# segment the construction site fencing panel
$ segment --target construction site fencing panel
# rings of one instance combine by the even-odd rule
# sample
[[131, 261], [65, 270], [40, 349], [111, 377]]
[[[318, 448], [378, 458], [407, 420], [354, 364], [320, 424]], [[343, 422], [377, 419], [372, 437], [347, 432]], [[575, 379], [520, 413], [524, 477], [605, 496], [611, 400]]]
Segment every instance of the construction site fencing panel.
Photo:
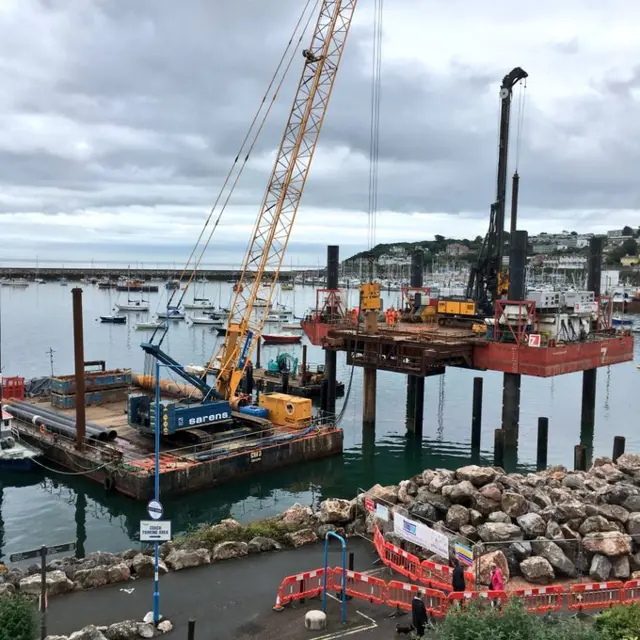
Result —
[[[346, 595], [375, 604], [384, 604], [387, 596], [387, 584], [384, 580], [359, 572], [348, 570], [346, 573]], [[332, 576], [332, 589], [337, 592], [342, 591], [343, 570], [340, 566], [331, 570]]]
[[566, 591], [562, 586], [550, 586], [546, 587], [521, 589], [515, 591], [513, 597], [520, 599], [527, 610], [534, 613], [544, 613], [552, 611], [559, 611], [563, 608]]
[[568, 605], [568, 609], [574, 611], [595, 610], [609, 608], [619, 604], [623, 602], [623, 596], [625, 591], [623, 582], [617, 581], [610, 581], [612, 582], [580, 584], [572, 585], [569, 590]]
[[403, 550], [388, 542], [384, 542], [384, 554], [382, 558], [383, 563], [402, 575], [412, 580], [419, 581], [421, 576], [421, 564], [418, 557]]
[[[452, 591], [453, 587], [452, 583], [453, 575], [453, 569], [449, 566], [425, 560], [421, 564], [421, 570], [420, 581], [436, 589], [447, 591]], [[467, 590], [473, 590], [475, 583], [475, 577], [472, 571], [464, 571], [465, 583]]]
[[424, 587], [393, 580], [387, 583], [386, 601], [387, 605], [403, 611], [411, 611], [411, 604], [412, 600], [420, 591]]
[[[287, 577], [283, 581], [279, 589], [279, 593], [280, 601], [282, 605], [298, 600], [315, 597], [321, 594], [323, 589], [325, 572], [323, 568], [316, 570], [302, 573]], [[327, 578], [328, 585], [331, 583], [331, 571], [329, 568]]]
[[640, 580], [633, 580], [625, 583], [623, 591], [622, 599], [625, 603], [629, 603], [640, 602]]

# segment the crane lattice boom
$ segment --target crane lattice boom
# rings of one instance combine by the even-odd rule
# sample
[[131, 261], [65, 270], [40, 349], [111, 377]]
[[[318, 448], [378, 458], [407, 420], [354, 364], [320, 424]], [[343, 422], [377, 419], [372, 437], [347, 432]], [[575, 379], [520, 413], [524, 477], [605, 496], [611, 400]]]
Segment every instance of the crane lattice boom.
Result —
[[[227, 333], [219, 355], [220, 370], [217, 381], [217, 390], [224, 398], [233, 399], [256, 343], [260, 337], [276, 284], [330, 97], [338, 68], [346, 42], [357, 0], [324, 0], [309, 48], [303, 51], [304, 66], [298, 88], [244, 263], [231, 308]], [[266, 304], [254, 305], [262, 290]], [[269, 273], [269, 282], [263, 282], [264, 273]]]

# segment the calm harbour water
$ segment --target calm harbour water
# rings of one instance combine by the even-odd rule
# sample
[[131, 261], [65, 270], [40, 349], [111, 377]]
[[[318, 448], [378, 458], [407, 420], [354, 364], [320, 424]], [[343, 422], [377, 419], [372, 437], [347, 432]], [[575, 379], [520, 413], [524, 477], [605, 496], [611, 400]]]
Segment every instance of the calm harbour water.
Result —
[[[312, 504], [331, 496], [353, 497], [358, 487], [395, 483], [425, 468], [454, 468], [469, 462], [472, 380], [475, 374], [484, 377], [482, 457], [491, 461], [494, 429], [501, 425], [502, 374], [449, 369], [444, 376], [428, 378], [425, 385], [424, 424], [421, 442], [405, 430], [405, 376], [382, 372], [378, 373], [377, 420], [375, 432], [363, 428], [361, 421], [362, 401], [362, 371], [355, 368], [351, 393], [341, 426], [345, 432], [344, 456], [292, 467], [174, 500], [164, 499], [165, 516], [172, 519], [174, 533], [199, 523], [231, 516], [243, 521], [276, 514], [296, 502]], [[4, 524], [4, 540], [0, 540], [0, 557], [29, 548], [77, 539], [83, 551], [102, 550], [114, 551], [133, 546], [146, 505], [104, 491], [102, 486], [79, 477], [41, 471], [34, 474], [0, 475], [0, 516]], [[55, 374], [73, 373], [71, 289], [52, 282], [23, 289], [1, 288], [2, 364], [4, 375], [40, 376], [50, 374], [50, 347]], [[580, 441], [581, 373], [550, 379], [522, 378], [520, 443], [516, 462], [523, 468], [535, 463], [537, 416], [549, 416], [549, 464], [572, 464], [573, 446]], [[144, 318], [131, 313], [126, 326], [103, 325], [96, 318], [109, 313], [119, 294], [84, 284], [84, 307], [85, 359], [105, 359], [109, 368], [124, 367], [142, 370], [145, 356], [138, 345], [149, 335], [135, 331], [133, 325]], [[610, 454], [614, 434], [627, 436], [627, 451], [640, 451], [640, 435], [634, 423], [636, 378], [639, 374], [633, 362], [599, 370], [596, 404], [596, 427], [593, 441], [594, 455]], [[173, 323], [164, 347], [172, 356], [183, 363], [201, 363], [209, 359], [218, 342], [212, 328]], [[315, 303], [315, 289], [298, 286], [295, 292], [282, 292], [278, 302], [295, 307], [298, 316]], [[205, 284], [205, 293], [216, 304], [229, 305], [230, 284]], [[300, 354], [301, 346], [263, 348], [263, 363], [280, 352]], [[167, 302], [163, 286], [158, 294], [143, 294], [150, 299], [152, 313]], [[338, 378], [348, 383], [351, 372], [342, 354], [338, 356]], [[309, 346], [309, 361], [323, 362], [322, 349]], [[398, 293], [391, 292], [384, 303], [397, 304]]]

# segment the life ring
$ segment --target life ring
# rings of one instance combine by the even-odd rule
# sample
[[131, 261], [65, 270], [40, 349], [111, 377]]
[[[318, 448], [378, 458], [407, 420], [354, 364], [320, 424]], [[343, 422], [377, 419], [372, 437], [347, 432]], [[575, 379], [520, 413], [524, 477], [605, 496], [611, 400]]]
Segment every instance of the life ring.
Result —
[[106, 475], [108, 476], [105, 476], [103, 484], [106, 491], [110, 491], [114, 489], [115, 483], [113, 477], [110, 475]]
[[46, 426], [43, 424], [41, 424], [40, 427], [40, 433], [43, 435], [47, 434], [46, 433]]
[[289, 415], [293, 415], [294, 411], [294, 407], [292, 403], [287, 403], [285, 406], [286, 413]]

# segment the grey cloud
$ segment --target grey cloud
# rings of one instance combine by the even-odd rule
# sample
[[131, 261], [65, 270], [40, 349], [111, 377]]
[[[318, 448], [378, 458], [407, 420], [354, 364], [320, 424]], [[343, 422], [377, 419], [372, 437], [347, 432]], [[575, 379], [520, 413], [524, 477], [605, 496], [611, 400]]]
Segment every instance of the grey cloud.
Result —
[[[68, 16], [60, 30], [50, 33], [65, 61], [52, 67], [50, 82], [16, 92], [15, 111], [65, 116], [78, 124], [91, 142], [93, 128], [108, 123], [159, 136], [158, 149], [132, 143], [121, 148], [101, 149], [87, 161], [70, 159], [57, 150], [3, 151], [0, 140], [0, 173], [4, 191], [33, 194], [27, 201], [41, 201], [40, 210], [55, 212], [85, 208], [108, 210], [134, 205], [201, 206], [204, 214], [213, 201], [287, 41], [302, 3], [294, 0], [192, 1], [181, 3], [140, 0], [136, 2], [88, 2], [42, 3], [42, 21], [58, 24], [54, 17]], [[380, 144], [379, 209], [403, 212], [473, 212], [486, 217], [495, 190], [499, 82], [510, 67], [485, 69], [457, 64], [439, 75], [409, 60], [389, 62], [383, 62]], [[640, 206], [640, 190], [632, 168], [638, 166], [640, 152], [629, 142], [639, 133], [634, 110], [624, 104], [638, 78], [638, 70], [631, 81], [607, 81], [595, 98], [566, 100], [560, 113], [573, 115], [556, 120], [535, 108], [535, 74], [531, 75], [521, 154], [522, 206], [530, 209], [631, 208]], [[320, 142], [320, 152], [345, 145], [352, 154], [343, 173], [326, 176], [312, 169], [303, 202], [308, 207], [367, 210], [368, 196], [371, 31], [365, 26], [353, 27]], [[297, 59], [253, 156], [271, 151], [279, 142], [301, 66]], [[250, 163], [240, 185], [238, 204], [259, 205], [268, 176]], [[552, 45], [566, 55], [580, 55], [577, 39]], [[0, 213], [19, 210], [13, 197], [4, 201], [0, 192]], [[15, 64], [30, 65], [30, 50], [25, 47]], [[186, 136], [194, 136], [203, 146], [180, 142]], [[518, 60], [525, 68], [536, 61]]]

